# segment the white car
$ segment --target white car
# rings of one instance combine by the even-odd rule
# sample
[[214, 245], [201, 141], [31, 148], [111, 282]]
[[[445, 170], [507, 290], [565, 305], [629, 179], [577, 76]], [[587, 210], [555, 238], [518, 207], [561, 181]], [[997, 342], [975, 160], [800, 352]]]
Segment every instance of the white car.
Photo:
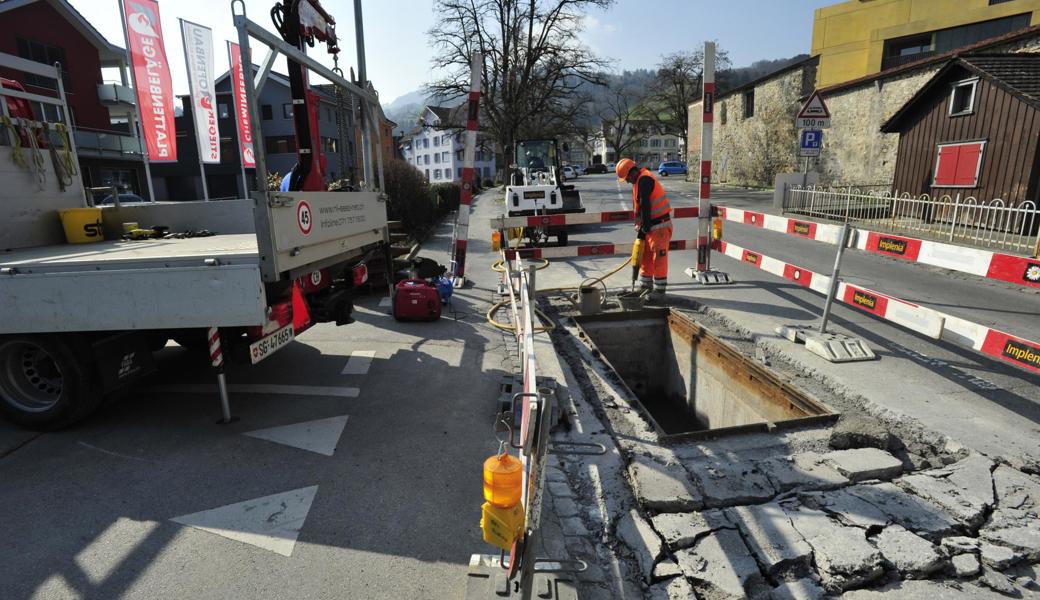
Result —
[[562, 173], [565, 179], [574, 179], [578, 176], [574, 168], [570, 166], [566, 166], [562, 168]]
[[573, 169], [574, 169], [577, 175], [582, 176], [586, 175], [586, 170], [584, 166], [579, 164], [577, 165], [573, 165]]

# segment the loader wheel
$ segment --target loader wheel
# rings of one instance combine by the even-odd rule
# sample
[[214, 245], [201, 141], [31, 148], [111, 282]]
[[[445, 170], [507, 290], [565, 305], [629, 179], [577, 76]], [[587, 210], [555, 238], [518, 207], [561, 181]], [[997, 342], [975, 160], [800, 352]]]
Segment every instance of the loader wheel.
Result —
[[0, 410], [14, 422], [28, 428], [47, 430], [56, 429], [83, 419], [94, 411], [102, 401], [100, 385], [88, 363], [84, 363], [78, 356], [89, 356], [89, 350], [74, 351], [67, 340], [57, 336], [12, 336], [0, 338]]

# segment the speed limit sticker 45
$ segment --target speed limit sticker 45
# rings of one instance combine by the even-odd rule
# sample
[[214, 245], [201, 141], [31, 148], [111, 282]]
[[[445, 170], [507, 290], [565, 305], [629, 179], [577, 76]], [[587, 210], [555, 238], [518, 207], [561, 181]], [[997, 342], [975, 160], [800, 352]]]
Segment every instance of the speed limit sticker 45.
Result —
[[300, 231], [305, 235], [307, 235], [312, 231], [313, 219], [311, 208], [306, 201], [300, 201], [297, 210], [297, 218]]

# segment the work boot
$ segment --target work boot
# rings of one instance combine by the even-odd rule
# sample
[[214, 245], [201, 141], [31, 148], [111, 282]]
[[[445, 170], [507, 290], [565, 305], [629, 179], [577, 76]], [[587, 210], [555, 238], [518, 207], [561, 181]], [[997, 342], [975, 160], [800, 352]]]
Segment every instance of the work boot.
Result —
[[663, 306], [667, 304], [667, 299], [665, 291], [654, 290], [645, 296], [645, 304], [651, 306]]

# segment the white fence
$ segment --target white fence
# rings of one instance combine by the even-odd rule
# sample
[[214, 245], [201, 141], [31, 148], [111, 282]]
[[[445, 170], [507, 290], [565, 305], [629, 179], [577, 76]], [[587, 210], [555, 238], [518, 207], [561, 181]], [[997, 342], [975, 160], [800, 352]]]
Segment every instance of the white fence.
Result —
[[1033, 200], [1011, 205], [1000, 199], [979, 202], [976, 198], [944, 195], [933, 199], [927, 193], [918, 196], [850, 187], [795, 186], [786, 190], [783, 207], [784, 212], [818, 218], [859, 224], [865, 228], [892, 232], [1035, 256], [1040, 255], [1040, 211]]

